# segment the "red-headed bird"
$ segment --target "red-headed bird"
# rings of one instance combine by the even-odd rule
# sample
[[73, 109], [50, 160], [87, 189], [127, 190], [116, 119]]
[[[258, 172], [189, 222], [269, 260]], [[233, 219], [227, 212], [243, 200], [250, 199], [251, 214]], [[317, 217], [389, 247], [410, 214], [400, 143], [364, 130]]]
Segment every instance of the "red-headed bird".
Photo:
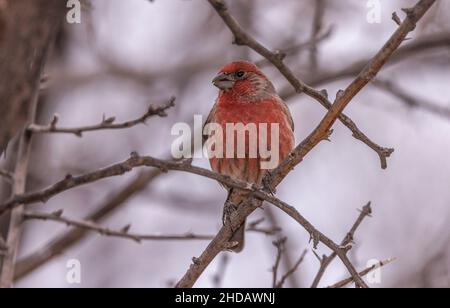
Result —
[[[294, 133], [294, 124], [289, 110], [287, 106], [278, 95], [272, 83], [255, 64], [244, 61], [235, 61], [222, 67], [217, 76], [213, 79], [213, 83], [220, 91], [215, 104], [209, 115], [205, 125], [209, 123], [215, 123], [221, 126], [223, 131], [223, 155], [210, 157], [210, 163], [213, 171], [260, 186], [265, 173], [271, 169], [262, 168], [262, 163], [271, 159], [265, 156], [261, 157], [259, 149], [252, 148], [259, 145], [260, 131], [260, 124], [267, 123], [267, 149], [274, 150], [270, 149], [271, 141], [271, 128], [272, 124], [278, 124], [278, 160], [272, 169], [284, 160], [292, 150], [295, 144]], [[252, 124], [256, 125], [258, 132], [258, 142], [249, 142], [250, 133], [245, 131], [245, 157], [239, 156], [236, 148], [233, 157], [226, 156], [227, 139], [239, 137], [237, 133], [228, 137], [226, 133], [228, 123], [235, 124], [240, 123], [244, 125]], [[229, 208], [235, 209], [245, 198], [246, 192], [234, 190], [233, 198], [230, 197], [233, 189], [228, 189], [229, 193], [224, 210], [224, 223], [231, 213]], [[235, 245], [229, 248], [236, 252], [240, 252], [244, 245], [245, 222], [235, 232], [230, 242]], [[212, 133], [210, 138], [206, 135], [205, 139], [214, 138]], [[254, 152], [259, 153], [255, 156], [249, 155]], [[233, 141], [236, 146], [237, 141]]]

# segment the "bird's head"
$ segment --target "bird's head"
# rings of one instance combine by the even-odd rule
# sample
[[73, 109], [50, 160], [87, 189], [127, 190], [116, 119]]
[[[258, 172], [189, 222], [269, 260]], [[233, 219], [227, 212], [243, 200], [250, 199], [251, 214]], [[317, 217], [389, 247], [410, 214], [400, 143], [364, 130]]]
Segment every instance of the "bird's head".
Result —
[[275, 90], [272, 84], [256, 65], [250, 62], [244, 61], [237, 61], [224, 65], [219, 71], [218, 75], [214, 78], [212, 82], [215, 86], [228, 95], [231, 95], [246, 100], [258, 100], [275, 94]]

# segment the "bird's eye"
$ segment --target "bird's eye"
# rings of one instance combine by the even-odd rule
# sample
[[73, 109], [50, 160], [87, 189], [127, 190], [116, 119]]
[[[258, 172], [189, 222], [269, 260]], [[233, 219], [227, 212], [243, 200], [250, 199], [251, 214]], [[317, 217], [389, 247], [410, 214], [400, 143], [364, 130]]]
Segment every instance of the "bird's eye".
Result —
[[245, 76], [245, 72], [243, 71], [239, 71], [235, 73], [235, 75], [237, 78], [241, 78]]

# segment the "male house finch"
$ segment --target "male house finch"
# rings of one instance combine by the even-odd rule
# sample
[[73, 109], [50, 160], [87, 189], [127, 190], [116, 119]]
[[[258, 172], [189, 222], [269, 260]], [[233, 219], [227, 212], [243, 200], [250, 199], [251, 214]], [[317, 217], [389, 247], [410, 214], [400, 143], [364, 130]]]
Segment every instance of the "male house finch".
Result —
[[[277, 94], [273, 85], [254, 63], [243, 61], [235, 61], [222, 67], [212, 82], [220, 91], [215, 104], [209, 115], [205, 125], [212, 123], [218, 124], [225, 133], [227, 124], [254, 124], [257, 128], [257, 142], [252, 142], [248, 131], [244, 132], [244, 142], [244, 157], [238, 155], [235, 149], [231, 158], [229, 155], [209, 156], [211, 168], [216, 172], [260, 186], [265, 173], [269, 170], [274, 168], [287, 157], [294, 147], [294, 124], [289, 109]], [[268, 128], [265, 136], [267, 140], [266, 144], [269, 149], [273, 138], [278, 138], [277, 150], [278, 155], [276, 163], [270, 168], [262, 168], [263, 163], [271, 159], [261, 155], [261, 149], [253, 148], [259, 146], [263, 134], [260, 134], [261, 125], [267, 124]], [[239, 191], [228, 188], [229, 194], [225, 204], [223, 220], [229, 219], [230, 207], [234, 209], [244, 200], [246, 193], [243, 191]], [[234, 233], [230, 241], [232, 251], [239, 252], [243, 249], [244, 241], [245, 221]], [[238, 133], [233, 132], [231, 136], [223, 133], [224, 144], [229, 144], [231, 137], [233, 145], [235, 137]], [[274, 136], [270, 127], [278, 125], [278, 136]], [[223, 153], [227, 152], [224, 145]], [[250, 155], [256, 151], [256, 156]], [[215, 136], [211, 135], [210, 139]]]

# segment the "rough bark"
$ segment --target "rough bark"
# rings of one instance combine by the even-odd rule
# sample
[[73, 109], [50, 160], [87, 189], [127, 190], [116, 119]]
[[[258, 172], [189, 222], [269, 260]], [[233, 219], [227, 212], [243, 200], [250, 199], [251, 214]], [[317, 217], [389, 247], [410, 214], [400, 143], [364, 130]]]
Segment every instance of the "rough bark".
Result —
[[0, 155], [4, 151], [9, 140], [17, 134], [27, 121], [29, 106], [33, 95], [39, 87], [40, 81], [41, 69], [45, 60], [46, 49], [50, 44], [62, 25], [64, 15], [66, 11], [65, 1], [57, 0], [0, 0]]

